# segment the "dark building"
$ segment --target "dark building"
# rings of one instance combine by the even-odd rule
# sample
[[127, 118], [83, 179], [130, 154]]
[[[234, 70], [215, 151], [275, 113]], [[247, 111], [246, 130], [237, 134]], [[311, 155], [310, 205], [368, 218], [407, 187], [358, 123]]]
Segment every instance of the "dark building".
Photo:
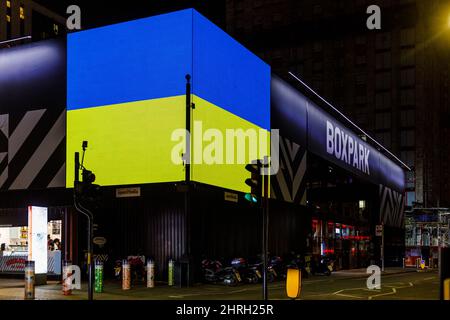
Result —
[[[24, 37], [31, 36], [31, 39], [25, 41], [37, 41], [54, 37], [65, 33], [65, 18], [49, 10], [43, 6], [31, 0], [2, 0], [0, 3], [0, 42]], [[24, 41], [8, 43], [9, 46], [16, 44], [24, 43]]]
[[410, 207], [425, 207], [448, 206], [450, 202], [450, 173], [448, 163], [450, 159], [450, 148], [448, 143], [450, 107], [449, 91], [450, 71], [448, 62], [450, 58], [450, 28], [448, 20], [450, 13], [450, 0], [417, 1], [413, 0], [395, 1], [376, 1], [381, 9], [381, 30], [368, 30], [366, 26], [367, 8], [373, 1], [360, 0], [356, 1], [316, 0], [297, 1], [287, 0], [227, 0], [227, 31], [271, 65], [274, 72], [288, 78], [288, 70], [293, 72], [320, 94], [346, 114], [408, 165], [412, 170], [406, 174], [407, 195], [405, 204]]

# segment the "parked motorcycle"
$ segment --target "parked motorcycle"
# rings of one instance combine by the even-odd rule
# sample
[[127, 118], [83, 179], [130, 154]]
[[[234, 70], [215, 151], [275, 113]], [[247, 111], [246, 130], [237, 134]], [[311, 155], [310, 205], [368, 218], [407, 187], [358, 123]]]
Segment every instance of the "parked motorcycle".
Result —
[[257, 271], [258, 269], [253, 266], [249, 266], [249, 265], [246, 259], [242, 258], [236, 258], [231, 261], [231, 265], [234, 270], [239, 274], [238, 279], [240, 278], [239, 282], [252, 283], [258, 283], [260, 278], [258, 276]]
[[[144, 265], [145, 260], [145, 256], [129, 256], [127, 259], [130, 266], [130, 273], [131, 279], [134, 283], [141, 282], [145, 282], [146, 273], [145, 264]], [[122, 270], [123, 272], [122, 260], [116, 260], [114, 266], [114, 278], [119, 281], [123, 280], [122, 279]]]
[[328, 276], [330, 276], [333, 270], [334, 266], [334, 262], [327, 257], [323, 256], [322, 256], [319, 261], [313, 259], [311, 265], [311, 272], [313, 275], [318, 274], [322, 274]]
[[218, 260], [205, 259], [202, 262], [202, 267], [203, 275], [205, 282], [210, 283], [222, 283], [229, 286], [234, 286], [241, 282], [240, 274], [235, 270], [231, 267], [224, 267], [222, 263]]

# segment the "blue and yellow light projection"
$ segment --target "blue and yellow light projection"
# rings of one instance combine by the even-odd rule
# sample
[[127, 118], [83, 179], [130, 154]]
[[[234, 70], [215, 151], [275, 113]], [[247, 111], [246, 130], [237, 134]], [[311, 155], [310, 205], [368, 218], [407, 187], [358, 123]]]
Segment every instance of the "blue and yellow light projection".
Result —
[[[188, 9], [172, 13], [70, 34], [68, 38], [67, 155], [67, 168], [73, 168], [73, 153], [80, 150], [82, 140], [89, 140], [89, 149], [85, 162], [86, 167], [95, 172], [100, 185], [122, 185], [183, 181], [185, 174], [181, 151], [177, 162], [173, 159], [174, 149], [180, 141], [174, 141], [174, 131], [185, 128], [185, 98], [186, 84], [185, 75], [189, 74], [192, 78], [192, 102], [196, 105], [191, 114], [192, 128], [191, 178], [195, 181], [234, 190], [247, 191], [248, 187], [244, 183], [246, 173], [242, 164], [235, 163], [223, 164], [219, 159], [217, 149], [224, 147], [223, 162], [227, 162], [227, 135], [229, 130], [253, 131], [267, 134], [270, 129], [270, 67], [193, 9]], [[258, 139], [258, 157], [269, 154], [269, 144], [261, 133]], [[67, 187], [73, 186], [73, 170], [67, 169]], [[204, 154], [212, 155], [216, 162], [203, 159]], [[234, 151], [239, 143], [236, 139]]]

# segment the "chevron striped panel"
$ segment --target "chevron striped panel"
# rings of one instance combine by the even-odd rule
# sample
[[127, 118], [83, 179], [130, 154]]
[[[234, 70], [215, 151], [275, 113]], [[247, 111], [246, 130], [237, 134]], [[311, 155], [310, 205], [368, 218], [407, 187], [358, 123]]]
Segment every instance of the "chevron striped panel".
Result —
[[286, 138], [280, 137], [280, 169], [277, 175], [271, 179], [271, 197], [288, 202], [300, 204], [306, 204], [305, 192], [306, 186], [306, 181], [305, 177], [306, 173], [306, 167], [307, 153], [305, 148]]
[[404, 195], [385, 186], [380, 184], [379, 186], [380, 208], [380, 221], [389, 226], [394, 227], [402, 227], [404, 224]]
[[65, 187], [65, 143], [66, 111], [62, 109], [39, 109], [24, 112], [0, 115], [0, 190], [43, 189], [57, 187]]

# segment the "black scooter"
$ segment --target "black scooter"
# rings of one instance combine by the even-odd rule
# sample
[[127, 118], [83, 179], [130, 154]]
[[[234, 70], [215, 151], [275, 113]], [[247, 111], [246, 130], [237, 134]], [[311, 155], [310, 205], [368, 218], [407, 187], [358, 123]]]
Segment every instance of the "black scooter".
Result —
[[332, 272], [334, 267], [333, 264], [334, 264], [329, 258], [325, 257], [321, 257], [320, 261], [312, 260], [311, 263], [311, 273], [312, 275], [321, 274], [328, 276], [330, 276]]

